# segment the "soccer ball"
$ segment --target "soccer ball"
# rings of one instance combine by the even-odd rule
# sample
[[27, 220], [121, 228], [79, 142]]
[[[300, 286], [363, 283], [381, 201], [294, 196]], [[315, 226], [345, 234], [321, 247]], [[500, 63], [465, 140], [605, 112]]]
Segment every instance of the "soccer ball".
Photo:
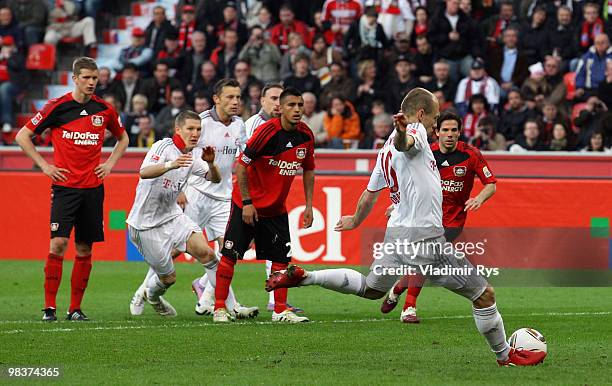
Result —
[[520, 350], [537, 351], [547, 353], [547, 346], [545, 337], [538, 331], [534, 329], [530, 328], [521, 328], [513, 333], [510, 337], [508, 341], [509, 345], [514, 349]]

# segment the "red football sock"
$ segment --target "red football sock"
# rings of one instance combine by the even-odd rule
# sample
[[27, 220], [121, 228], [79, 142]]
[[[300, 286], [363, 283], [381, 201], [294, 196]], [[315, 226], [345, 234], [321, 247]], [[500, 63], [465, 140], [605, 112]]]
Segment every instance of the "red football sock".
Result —
[[[288, 288], [279, 288], [274, 290], [274, 300], [275, 298], [274, 312], [279, 313], [284, 312], [287, 308], [286, 304], [288, 293]], [[272, 262], [271, 272], [281, 271], [287, 269], [289, 263]]]
[[49, 253], [46, 262], [44, 270], [45, 274], [44, 286], [45, 292], [45, 308], [50, 308], [48, 307], [56, 308], [56, 297], [62, 276], [63, 256], [61, 256]]
[[84, 256], [75, 256], [74, 264], [72, 272], [71, 283], [71, 301], [69, 311], [70, 312], [81, 308], [81, 302], [87, 287], [92, 267], [91, 259], [91, 255]]
[[406, 297], [405, 304], [403, 310], [407, 309], [408, 307], [412, 307], [416, 308], [417, 297], [418, 297], [421, 291], [423, 285], [425, 281], [425, 277], [421, 274], [409, 275], [409, 279], [408, 292]]
[[230, 258], [225, 256], [222, 256], [216, 272], [215, 302], [215, 310], [226, 307], [225, 302], [227, 298], [229, 292], [229, 288], [233, 277], [236, 260]]
[[401, 295], [409, 286], [409, 280], [410, 276], [408, 275], [404, 275], [394, 287], [393, 289], [393, 293], [397, 295]]

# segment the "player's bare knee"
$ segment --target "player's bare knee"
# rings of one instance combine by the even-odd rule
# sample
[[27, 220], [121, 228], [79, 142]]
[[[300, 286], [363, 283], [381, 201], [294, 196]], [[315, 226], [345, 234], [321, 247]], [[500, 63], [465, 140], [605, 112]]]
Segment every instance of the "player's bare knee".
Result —
[[91, 255], [92, 251], [92, 244], [90, 243], [76, 242], [75, 245], [76, 252], [78, 256], [84, 256]]
[[51, 239], [50, 246], [50, 252], [56, 255], [60, 255], [63, 256], [68, 246], [68, 242], [69, 240], [68, 238], [60, 237], [55, 237]]
[[494, 305], [495, 303], [495, 293], [494, 288], [489, 286], [490, 287], [486, 287], [484, 292], [482, 293], [480, 297], [473, 302], [475, 307], [478, 308], [486, 308]]
[[199, 262], [203, 264], [207, 263], [214, 260], [216, 257], [214, 251], [214, 250], [206, 245], [206, 246], [201, 247], [196, 256], [196, 257]]

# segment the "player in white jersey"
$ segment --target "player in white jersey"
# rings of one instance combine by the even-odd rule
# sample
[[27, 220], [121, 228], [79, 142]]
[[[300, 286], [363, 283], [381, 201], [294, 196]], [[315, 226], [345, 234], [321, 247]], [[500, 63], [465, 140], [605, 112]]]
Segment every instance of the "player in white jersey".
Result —
[[[247, 139], [251, 137], [256, 129], [270, 119], [275, 118], [280, 116], [280, 95], [283, 90], [283, 85], [276, 83], [269, 83], [262, 90], [262, 94], [260, 101], [262, 107], [258, 113], [252, 116], [245, 122]], [[267, 311], [274, 311], [275, 300], [273, 291], [270, 291], [269, 295], [269, 299], [267, 307]], [[266, 279], [270, 276], [272, 266], [272, 262], [266, 259]], [[303, 313], [302, 309], [287, 303], [287, 308], [296, 313]]]
[[157, 313], [163, 316], [176, 316], [176, 311], [168, 302], [161, 297], [175, 281], [176, 277], [172, 255], [174, 250], [187, 251], [209, 270], [216, 270], [217, 262], [214, 252], [209, 246], [199, 226], [186, 216], [176, 202], [178, 196], [191, 174], [197, 175], [217, 184], [222, 180], [219, 170], [214, 163], [215, 153], [211, 146], [204, 149], [195, 148], [200, 137], [201, 129], [199, 116], [194, 111], [183, 111], [177, 115], [175, 122], [175, 133], [173, 137], [157, 141], [148, 152], [140, 168], [140, 179], [136, 189], [135, 201], [127, 219], [130, 240], [144, 257], [150, 268], [149, 278], [139, 289], [139, 296], [146, 299], [153, 307]]
[[[241, 93], [240, 84], [234, 79], [222, 79], [215, 84], [213, 99], [215, 104], [210, 110], [203, 112], [200, 116], [202, 120], [202, 133], [197, 147], [212, 146], [217, 154], [215, 160], [220, 170], [222, 181], [218, 184], [214, 184], [200, 177], [192, 175], [184, 192], [179, 198], [179, 204], [183, 206], [187, 215], [205, 230], [208, 239], [216, 241], [220, 249], [223, 244], [223, 239], [231, 208], [232, 182], [232, 172], [236, 157], [244, 148], [247, 141], [244, 122], [238, 115], [240, 105]], [[196, 313], [200, 315], [213, 315], [215, 299], [214, 289], [209, 280], [210, 275], [206, 274], [192, 281], [192, 287], [198, 299], [195, 308]], [[258, 307], [244, 307], [237, 302], [231, 286], [226, 304], [236, 317], [241, 319], [255, 317], [259, 312]]]
[[[339, 292], [371, 299], [381, 298], [408, 269], [416, 269], [431, 281], [471, 300], [475, 322], [480, 333], [484, 336], [497, 358], [499, 365], [532, 365], [542, 362], [545, 353], [512, 350], [507, 342], [502, 318], [496, 307], [494, 291], [483, 277], [476, 272], [469, 261], [461, 256], [448, 253], [442, 222], [442, 193], [439, 174], [433, 154], [426, 139], [433, 131], [439, 112], [439, 105], [434, 95], [422, 88], [415, 88], [408, 93], [402, 102], [401, 113], [394, 116], [396, 128], [378, 155], [377, 163], [367, 188], [363, 193], [353, 216], [343, 216], [336, 226], [337, 231], [354, 229], [362, 223], [373, 207], [381, 190], [388, 187], [391, 200], [395, 205], [395, 209], [388, 223], [380, 254], [374, 249], [375, 257], [367, 277], [357, 271], [349, 269], [333, 269], [308, 272], [297, 266], [291, 266], [284, 272], [273, 273], [266, 283], [266, 290], [285, 287], [316, 285]], [[448, 269], [453, 274], [446, 274], [438, 269]]]

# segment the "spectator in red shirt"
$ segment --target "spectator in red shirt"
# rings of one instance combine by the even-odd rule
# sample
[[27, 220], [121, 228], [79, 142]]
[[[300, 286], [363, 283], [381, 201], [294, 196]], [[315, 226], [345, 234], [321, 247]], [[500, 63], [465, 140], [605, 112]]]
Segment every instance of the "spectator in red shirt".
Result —
[[361, 2], [356, 0], [327, 0], [324, 4], [321, 16], [321, 20], [323, 23], [323, 28], [331, 33], [333, 44], [338, 47], [342, 47], [344, 36], [348, 31], [351, 24], [360, 18], [363, 13], [363, 6]]
[[223, 44], [215, 49], [212, 53], [210, 57], [211, 62], [214, 63], [217, 68], [217, 72], [220, 78], [227, 78], [232, 77], [233, 70], [238, 58], [240, 51], [238, 44], [238, 35], [236, 31], [231, 29], [226, 29], [223, 34]]
[[183, 11], [181, 16], [182, 20], [179, 26], [179, 48], [184, 49], [191, 48], [192, 42], [192, 34], [195, 30], [196, 25], [195, 14], [195, 8], [191, 5], [184, 5], [182, 11]]
[[279, 48], [283, 54], [289, 47], [289, 35], [291, 32], [295, 32], [301, 35], [307, 47], [311, 47], [311, 34], [308, 26], [303, 22], [295, 19], [295, 15], [292, 9], [289, 5], [285, 4], [280, 8], [279, 15], [280, 23], [276, 24], [270, 31], [270, 40], [279, 47]]
[[183, 51], [179, 46], [178, 35], [174, 30], [165, 36], [164, 41], [164, 47], [158, 54], [156, 59], [165, 63], [169, 65], [170, 71], [170, 76], [174, 77], [179, 67], [179, 59], [181, 58]]
[[605, 33], [603, 20], [599, 16], [599, 5], [595, 3], [586, 3], [583, 7], [583, 16], [584, 20], [581, 26], [580, 35], [580, 40], [579, 44], [580, 54], [583, 54], [589, 50], [589, 48], [595, 44], [595, 37], [600, 34]]
[[248, 36], [248, 32], [245, 24], [238, 19], [236, 4], [234, 1], [228, 1], [226, 5], [223, 10], [223, 22], [217, 26], [216, 31], [219, 40], [222, 40], [223, 36], [222, 37], [223, 32], [227, 29], [232, 29], [236, 31], [238, 35], [238, 43], [241, 47], [247, 42]]

